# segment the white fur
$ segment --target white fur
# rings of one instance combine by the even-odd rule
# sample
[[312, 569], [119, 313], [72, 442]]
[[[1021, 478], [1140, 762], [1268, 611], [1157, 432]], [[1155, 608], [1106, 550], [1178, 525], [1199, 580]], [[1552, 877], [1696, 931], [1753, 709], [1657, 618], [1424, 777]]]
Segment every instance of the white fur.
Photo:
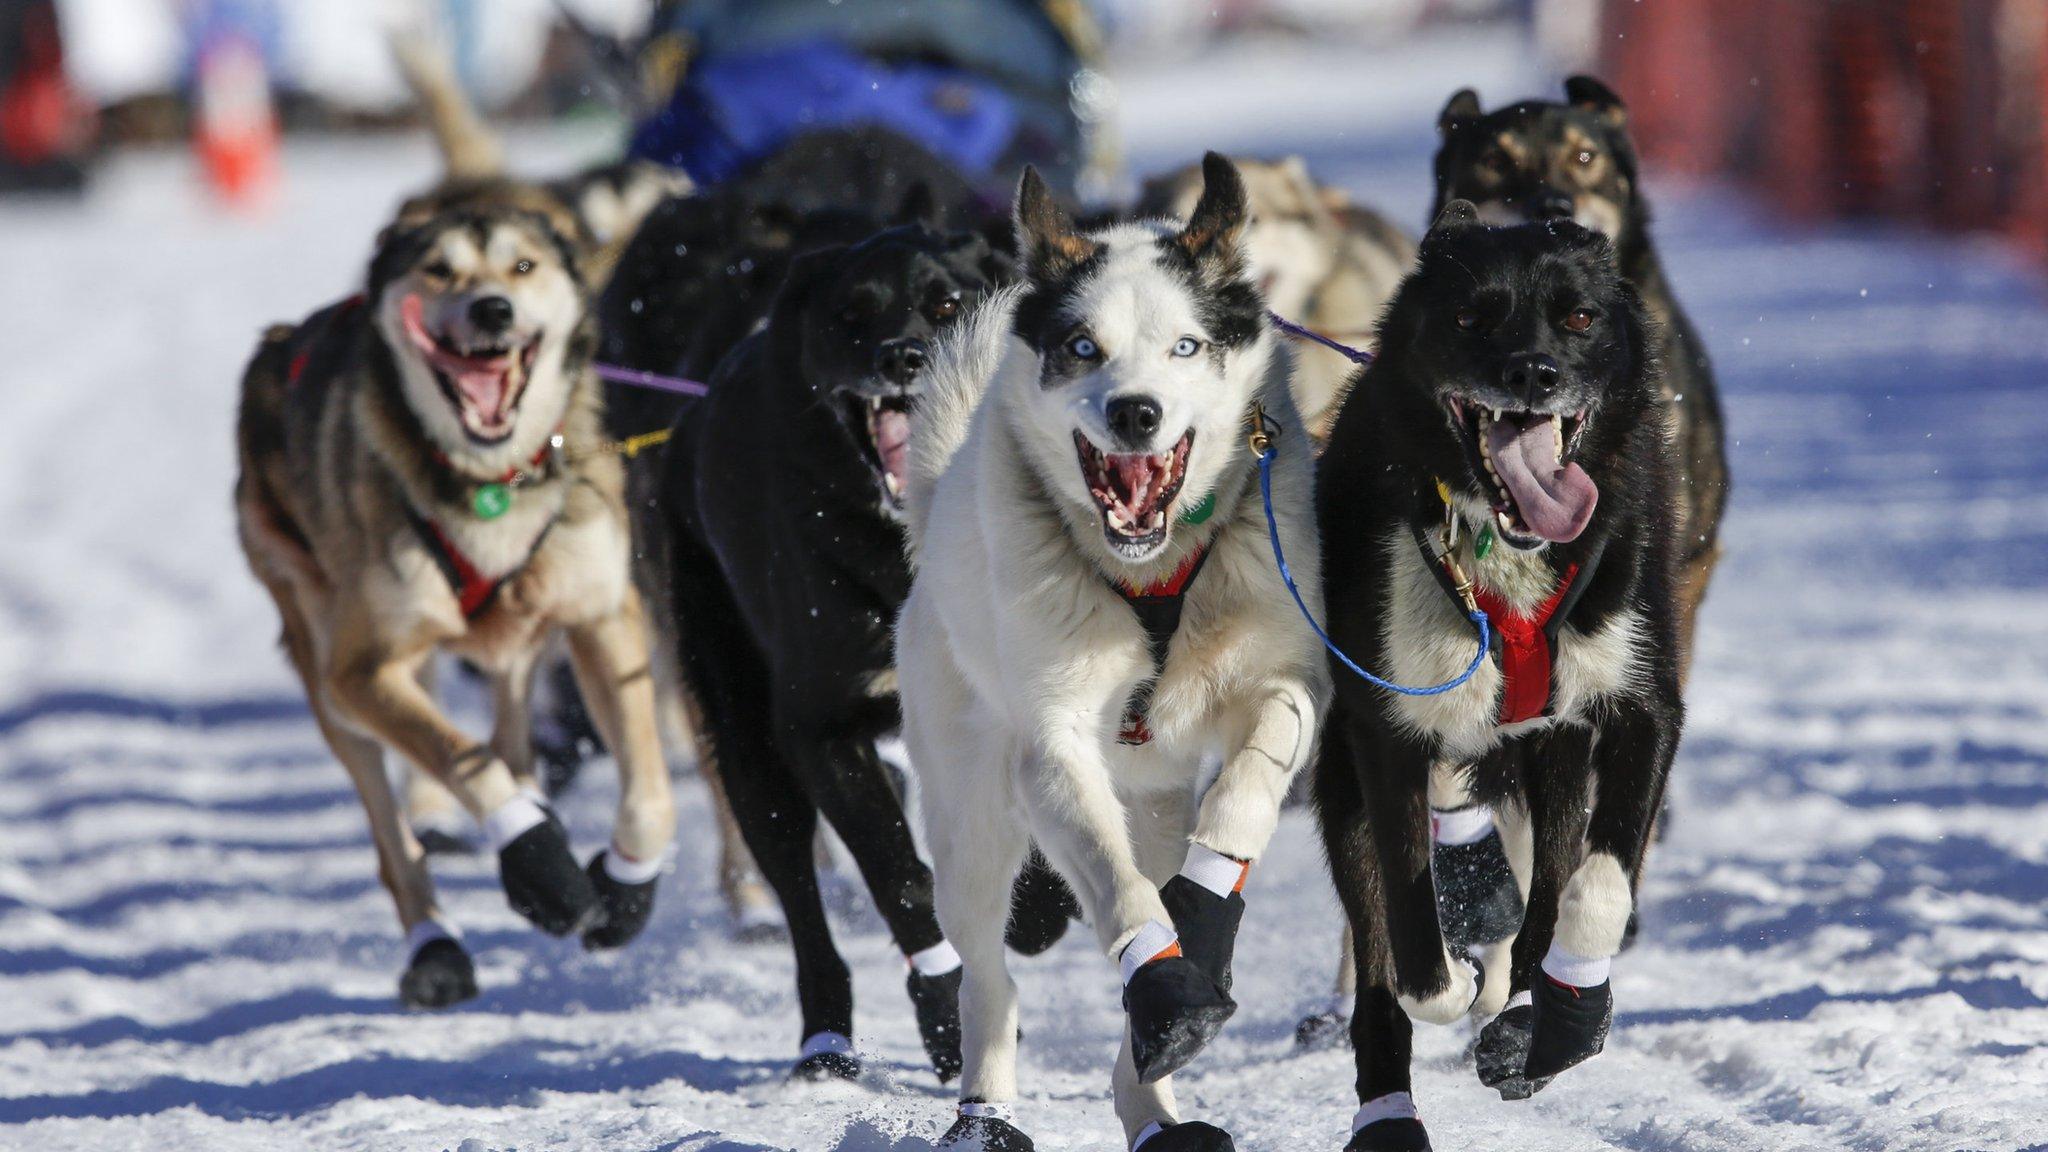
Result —
[[1449, 977], [1446, 986], [1433, 995], [1417, 998], [1403, 994], [1398, 997], [1399, 1004], [1412, 1020], [1439, 1025], [1450, 1024], [1464, 1017], [1474, 1009], [1481, 991], [1474, 968], [1469, 962], [1454, 958], [1446, 948], [1444, 955], [1444, 965]]
[[[1263, 853], [1289, 783], [1306, 760], [1328, 691], [1321, 652], [1275, 572], [1242, 419], [1256, 397], [1284, 427], [1273, 483], [1283, 539], [1307, 603], [1320, 610], [1318, 546], [1312, 527], [1311, 457], [1287, 389], [1286, 360], [1263, 331], [1251, 346], [1229, 354], [1220, 374], [1201, 356], [1172, 361], [1166, 352], [1182, 334], [1206, 339], [1186, 290], [1152, 263], [1162, 224], [1123, 226], [1091, 237], [1104, 246], [1100, 273], [1078, 293], [1076, 311], [1106, 352], [1104, 365], [1085, 378], [1042, 388], [1035, 351], [1010, 331], [1018, 293], [997, 293], [938, 344], [912, 435], [908, 496], [915, 580], [897, 629], [905, 734], [924, 792], [941, 925], [967, 964], [961, 998], [966, 1064], [962, 1096], [1000, 1102], [1015, 1098], [1015, 987], [1007, 972], [1002, 936], [1009, 884], [1033, 839], [1075, 889], [1106, 955], [1113, 956], [1148, 921], [1170, 922], [1157, 890], [1184, 861], [1190, 842], [1252, 860]], [[1078, 427], [1103, 444], [1101, 404], [1138, 387], [1158, 395], [1166, 411], [1159, 442], [1169, 444], [1190, 426], [1196, 430], [1186, 481], [1169, 521], [1163, 548], [1142, 563], [1125, 563], [1105, 543], [1099, 514], [1085, 487], [1071, 434]], [[1115, 734], [1133, 687], [1154, 673], [1144, 631], [1105, 574], [1142, 584], [1171, 572], [1204, 533], [1212, 539], [1147, 714], [1154, 739], [1139, 748], [1117, 744]], [[1127, 1042], [1113, 1082], [1127, 1140], [1153, 1122], [1175, 1120], [1167, 1081], [1141, 1086], [1133, 1072]], [[1198, 530], [1170, 520], [1213, 490], [1217, 510]]]
[[[1433, 696], [1396, 696], [1396, 719], [1413, 733], [1437, 740], [1442, 759], [1462, 764], [1475, 760], [1510, 736], [1541, 729], [1558, 722], [1584, 722], [1601, 699], [1641, 692], [1646, 664], [1642, 620], [1634, 611], [1613, 615], [1596, 631], [1584, 634], [1568, 624], [1559, 631], [1553, 663], [1551, 715], [1503, 727], [1497, 724], [1502, 677], [1498, 661], [1489, 657], [1463, 687]], [[1401, 684], [1430, 685], [1453, 679], [1468, 666], [1477, 650], [1477, 636], [1461, 608], [1444, 592], [1410, 533], [1404, 529], [1390, 532], [1381, 544], [1391, 575], [1384, 636], [1391, 679]], [[1467, 524], [1460, 547], [1465, 569], [1520, 610], [1546, 598], [1554, 588], [1535, 553], [1522, 553], [1497, 545], [1486, 562], [1474, 565], [1469, 545], [1474, 529]]]
[[1590, 854], [1572, 874], [1561, 895], [1553, 944], [1585, 959], [1608, 959], [1618, 954], [1634, 904], [1627, 872], [1615, 857], [1602, 851]]

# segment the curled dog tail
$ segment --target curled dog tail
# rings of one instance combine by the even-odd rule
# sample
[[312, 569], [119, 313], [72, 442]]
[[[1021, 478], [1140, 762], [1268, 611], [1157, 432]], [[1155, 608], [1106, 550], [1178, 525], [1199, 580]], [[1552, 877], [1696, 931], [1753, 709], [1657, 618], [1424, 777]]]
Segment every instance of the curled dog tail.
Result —
[[403, 25], [392, 30], [389, 44], [401, 73], [412, 92], [443, 157], [446, 178], [451, 181], [481, 181], [503, 176], [506, 168], [503, 144], [484, 122], [459, 83], [453, 62], [444, 46], [425, 28], [415, 25]]
[[927, 518], [930, 493], [968, 437], [974, 415], [1003, 359], [1009, 343], [1013, 316], [1025, 288], [1017, 284], [991, 293], [970, 311], [953, 330], [935, 341], [926, 370], [923, 394], [913, 413], [909, 446], [909, 476], [905, 499], [913, 556], [919, 547]]

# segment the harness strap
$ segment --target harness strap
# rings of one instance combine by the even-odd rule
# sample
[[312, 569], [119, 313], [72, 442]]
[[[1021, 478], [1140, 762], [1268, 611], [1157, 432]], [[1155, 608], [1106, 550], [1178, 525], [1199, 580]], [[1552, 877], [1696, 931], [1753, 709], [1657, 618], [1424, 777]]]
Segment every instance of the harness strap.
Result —
[[495, 579], [485, 576], [438, 523], [423, 516], [408, 507], [407, 514], [454, 592], [465, 619], [473, 620], [490, 607], [502, 586], [527, 565], [553, 527], [552, 519], [536, 537], [525, 558], [504, 575]]
[[323, 350], [323, 344], [341, 320], [366, 303], [366, 299], [361, 293], [349, 297], [316, 313], [300, 326], [294, 334], [298, 343], [287, 369], [285, 384], [288, 390], [298, 386], [312, 364], [316, 351]]
[[[1513, 724], [1547, 714], [1551, 706], [1552, 678], [1557, 639], [1563, 624], [1586, 590], [1604, 554], [1607, 541], [1602, 539], [1583, 563], [1568, 566], [1557, 587], [1531, 614], [1518, 613], [1491, 589], [1475, 582], [1472, 591], [1476, 603], [1492, 623], [1492, 650], [1500, 657], [1503, 679], [1499, 725]], [[1409, 524], [1427, 566], [1444, 592], [1463, 613], [1463, 602], [1446, 569], [1434, 561], [1426, 531], [1418, 523]]]
[[1118, 738], [1121, 744], [1137, 746], [1149, 743], [1152, 737], [1147, 720], [1150, 698], [1169, 654], [1171, 641], [1178, 628], [1186, 594], [1206, 561], [1209, 550], [1205, 545], [1191, 553], [1168, 578], [1138, 588], [1122, 581], [1108, 580], [1109, 584], [1131, 608], [1145, 632], [1153, 665], [1153, 675], [1138, 685], [1128, 703]]

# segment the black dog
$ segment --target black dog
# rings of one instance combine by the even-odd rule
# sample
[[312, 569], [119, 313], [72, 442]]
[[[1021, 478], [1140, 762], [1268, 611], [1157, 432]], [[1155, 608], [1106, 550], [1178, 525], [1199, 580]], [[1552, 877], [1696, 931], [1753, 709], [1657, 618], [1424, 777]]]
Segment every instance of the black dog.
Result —
[[1480, 1078], [1509, 1096], [1522, 1096], [1601, 1049], [1612, 1010], [1605, 970], [1621, 943], [1638, 869], [1681, 729], [1677, 608], [1673, 585], [1675, 461], [1651, 363], [1656, 339], [1607, 239], [1568, 221], [1487, 229], [1468, 202], [1452, 201], [1425, 240], [1418, 263], [1380, 323], [1380, 358], [1362, 374], [1335, 426], [1317, 481], [1331, 637], [1357, 661], [1401, 684], [1429, 685], [1453, 679], [1473, 657], [1478, 634], [1465, 595], [1487, 611], [1497, 648], [1468, 684], [1434, 696], [1398, 696], [1371, 686], [1340, 666], [1314, 783], [1329, 859], [1357, 941], [1357, 996], [1352, 1026], [1362, 1106], [1350, 1152], [1428, 1148], [1409, 1096], [1410, 1016], [1443, 1023], [1464, 1016], [1479, 995], [1480, 973], [1446, 948], [1432, 878], [1428, 794], [1434, 773], [1456, 772], [1459, 785], [1506, 816], [1529, 821], [1534, 859], [1527, 909], [1512, 951], [1508, 1008], [1482, 1033]]
[[[846, 841], [898, 946], [913, 962], [909, 986], [925, 1047], [943, 1080], [959, 1071], [958, 963], [933, 917], [931, 875], [916, 855], [893, 777], [875, 750], [875, 739], [900, 730], [890, 630], [910, 584], [898, 511], [906, 461], [908, 422], [930, 338], [1011, 274], [1008, 260], [978, 236], [906, 224], [860, 242], [797, 257], [763, 330], [743, 341], [713, 375], [711, 396], [685, 411], [675, 425], [660, 497], [670, 523], [672, 591], [685, 680], [701, 709], [711, 750], [750, 850], [782, 904], [797, 955], [804, 1044], [799, 1076], [854, 1075], [851, 980], [830, 936], [814, 870], [813, 836], [821, 812]], [[1048, 947], [1067, 922], [1062, 910], [1035, 920], [1035, 947]]]
[[1691, 661], [1695, 617], [1719, 554], [1717, 540], [1729, 484], [1722, 413], [1713, 371], [1701, 338], [1675, 299], [1649, 236], [1650, 211], [1641, 190], [1636, 154], [1623, 100], [1598, 80], [1578, 75], [1565, 82], [1566, 102], [1525, 101], [1486, 114], [1470, 88], [1454, 94], [1440, 115], [1441, 146], [1435, 160], [1437, 212], [1452, 199], [1471, 200], [1488, 223], [1519, 223], [1568, 218], [1605, 235], [1615, 244], [1621, 270], [1644, 304], [1658, 336], [1652, 352], [1659, 365], [1663, 401], [1672, 408], [1679, 451], [1679, 633], [1682, 668]]

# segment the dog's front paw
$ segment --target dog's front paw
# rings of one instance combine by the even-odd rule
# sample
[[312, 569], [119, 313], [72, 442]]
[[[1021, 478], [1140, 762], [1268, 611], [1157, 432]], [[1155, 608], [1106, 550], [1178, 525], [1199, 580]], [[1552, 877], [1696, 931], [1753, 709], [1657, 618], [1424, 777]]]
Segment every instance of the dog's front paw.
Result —
[[862, 1073], [862, 1065], [848, 1037], [838, 1032], [818, 1032], [806, 1039], [800, 1057], [790, 1073], [790, 1080], [805, 1082], [826, 1082], [834, 1080], [856, 1081]]
[[[587, 950], [601, 950], [622, 947], [638, 936], [651, 918], [658, 886], [659, 864], [650, 870], [628, 862], [624, 868], [633, 879], [620, 879], [611, 863], [611, 853], [608, 849], [592, 859], [586, 871], [602, 911], [602, 917], [583, 932], [582, 941]], [[637, 879], [638, 875], [648, 871], [654, 873], [643, 880]]]
[[1475, 1052], [1478, 1076], [1483, 1084], [1496, 1089], [1504, 1100], [1527, 1099], [1548, 1084], [1547, 1080], [1530, 1080], [1525, 1076], [1535, 1011], [1523, 996], [1510, 1001], [1509, 1006], [1482, 1030]]
[[913, 970], [908, 977], [907, 985], [924, 1048], [941, 1083], [948, 1083], [959, 1074], [963, 1065], [960, 1016], [958, 1003], [964, 968], [955, 967], [952, 971], [937, 975], [929, 975]]
[[1441, 1025], [1450, 1024], [1466, 1016], [1476, 1003], [1485, 978], [1477, 960], [1447, 955], [1448, 982], [1442, 989], [1424, 996], [1412, 996], [1404, 992], [1398, 998], [1400, 1006], [1412, 1020]]
[[1336, 1048], [1350, 1042], [1350, 1016], [1339, 1007], [1334, 1006], [1325, 1010], [1307, 1015], [1297, 1023], [1294, 1033], [1296, 1048], [1303, 1051], [1318, 1051]]
[[401, 1002], [406, 1008], [421, 1010], [442, 1009], [474, 998], [479, 994], [472, 960], [461, 944], [452, 938], [443, 937], [427, 941], [415, 950], [399, 984]]
[[1148, 1136], [1141, 1137], [1137, 1152], [1235, 1152], [1235, 1142], [1227, 1132], [1211, 1124], [1197, 1121], [1162, 1125]]
[[1344, 1148], [1344, 1152], [1433, 1152], [1426, 1130], [1420, 1120], [1412, 1117], [1398, 1117], [1379, 1120], [1359, 1128]]
[[1581, 1063], [1602, 1051], [1611, 1025], [1613, 1008], [1610, 982], [1579, 989], [1546, 976], [1538, 980], [1532, 992], [1533, 1024], [1524, 1076], [1532, 1080], [1546, 1079]]
[[559, 937], [589, 929], [604, 913], [590, 878], [575, 862], [566, 831], [554, 814], [543, 809], [543, 818], [503, 845], [498, 854], [502, 884], [512, 909], [548, 934]]
[[936, 1148], [942, 1152], [1035, 1152], [1035, 1146], [1027, 1135], [1008, 1121], [999, 1117], [961, 1115], [936, 1144]]
[[1179, 954], [1152, 960], [1135, 971], [1125, 986], [1124, 997], [1136, 1070], [1142, 1083], [1152, 1083], [1175, 1072], [1195, 1058], [1235, 1012], [1236, 1003], [1201, 969]]
[[1445, 939], [1455, 945], [1482, 945], [1506, 939], [1518, 933], [1524, 912], [1522, 896], [1498, 830], [1474, 842], [1460, 845], [1434, 844], [1432, 851], [1432, 869], [1440, 921]]
[[1227, 994], [1231, 989], [1234, 945], [1245, 907], [1242, 895], [1234, 891], [1222, 897], [1183, 875], [1175, 875], [1160, 889], [1161, 899], [1170, 916], [1185, 957], [1208, 976], [1218, 989]]

